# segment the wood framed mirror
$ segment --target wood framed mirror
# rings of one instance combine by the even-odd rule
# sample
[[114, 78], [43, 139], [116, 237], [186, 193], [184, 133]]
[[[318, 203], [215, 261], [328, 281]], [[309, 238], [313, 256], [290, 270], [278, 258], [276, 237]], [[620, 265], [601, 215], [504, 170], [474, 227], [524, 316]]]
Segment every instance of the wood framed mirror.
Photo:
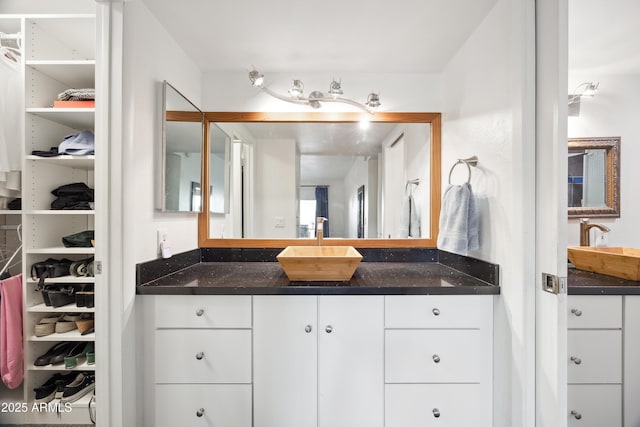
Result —
[[620, 137], [605, 137], [603, 138], [571, 138], [568, 142], [568, 218], [620, 217]]
[[[280, 248], [292, 245], [314, 245], [313, 224], [308, 224], [301, 206], [310, 187], [329, 187], [329, 236], [324, 238], [324, 245], [349, 245], [362, 248], [389, 247], [436, 247], [441, 197], [441, 113], [435, 113], [316, 113], [205, 112], [205, 122], [203, 183], [211, 180], [223, 169], [229, 183], [226, 195], [216, 191], [213, 184], [202, 186], [203, 211], [199, 216], [199, 247]], [[404, 201], [409, 191], [422, 210], [420, 237], [407, 238], [397, 233]], [[316, 178], [306, 177], [314, 170], [337, 170], [343, 162], [349, 163], [352, 175], [354, 168], [363, 171], [358, 180], [328, 177]], [[376, 147], [369, 146], [369, 139], [357, 135], [376, 133], [379, 129], [384, 135]], [[212, 204], [221, 204], [220, 197], [230, 197], [223, 201], [228, 208], [224, 213], [211, 211]], [[230, 152], [217, 153], [213, 146], [228, 147]], [[354, 131], [359, 126], [368, 128], [364, 131]], [[330, 212], [342, 207], [342, 214]], [[221, 137], [231, 144], [221, 144]], [[330, 202], [338, 194], [339, 201]], [[290, 135], [292, 124], [296, 130]], [[362, 188], [366, 194], [358, 194]], [[358, 238], [358, 232], [366, 237]]]

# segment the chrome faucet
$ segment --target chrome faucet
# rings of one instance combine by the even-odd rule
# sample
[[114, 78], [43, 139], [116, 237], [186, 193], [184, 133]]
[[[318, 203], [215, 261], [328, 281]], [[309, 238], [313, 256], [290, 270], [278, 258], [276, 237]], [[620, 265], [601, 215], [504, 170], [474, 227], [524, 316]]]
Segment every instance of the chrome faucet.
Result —
[[590, 229], [595, 227], [604, 232], [609, 232], [610, 230], [609, 228], [603, 225], [597, 224], [593, 224], [589, 223], [589, 218], [580, 218], [580, 246], [590, 246]]
[[328, 220], [327, 218], [323, 217], [317, 217], [316, 222], [316, 232], [317, 244], [318, 246], [322, 246], [323, 238], [323, 223]]

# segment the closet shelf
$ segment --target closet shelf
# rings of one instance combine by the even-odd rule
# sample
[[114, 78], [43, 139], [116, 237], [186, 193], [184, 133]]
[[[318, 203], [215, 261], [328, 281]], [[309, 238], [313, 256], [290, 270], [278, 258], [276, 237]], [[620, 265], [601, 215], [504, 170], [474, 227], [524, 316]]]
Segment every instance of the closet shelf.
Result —
[[54, 157], [44, 157], [32, 155], [27, 155], [26, 160], [35, 161], [78, 169], [89, 170], [93, 170], [95, 163], [95, 156], [93, 155], [80, 156], [62, 155]]
[[38, 71], [71, 88], [95, 88], [95, 60], [27, 60], [26, 65], [31, 68]]
[[[62, 307], [54, 308], [50, 306], [47, 306], [43, 303], [27, 308], [27, 312], [38, 313], [91, 313], [95, 312], [95, 308], [78, 307], [74, 304], [70, 304]], [[49, 279], [45, 282], [50, 285]]]
[[31, 365], [28, 369], [30, 371], [95, 371], [95, 365], [88, 365], [85, 360], [74, 368], [69, 369], [65, 369], [64, 364], [60, 365], [56, 365], [38, 366]]
[[26, 112], [57, 123], [79, 130], [93, 129], [95, 120], [95, 108], [27, 108]]
[[62, 247], [49, 247], [47, 248], [34, 248], [24, 250], [28, 254], [90, 254], [95, 254], [95, 248], [91, 247], [68, 248]]
[[0, 210], [0, 215], [20, 215], [24, 212], [21, 210]]
[[95, 210], [60, 210], [44, 209], [39, 210], [28, 210], [23, 212], [27, 215], [95, 215]]
[[[53, 278], [46, 278], [45, 282], [48, 284], [76, 284], [95, 283], [95, 277], [84, 277], [72, 276], [64, 276]], [[40, 280], [29, 277], [27, 279], [27, 283], [37, 284]]]
[[47, 336], [42, 337], [38, 337], [34, 335], [29, 336], [28, 340], [31, 342], [46, 342], [69, 341], [87, 341], [87, 342], [95, 340], [95, 333], [93, 333], [82, 336], [78, 330], [78, 329], [63, 333], [54, 333]]

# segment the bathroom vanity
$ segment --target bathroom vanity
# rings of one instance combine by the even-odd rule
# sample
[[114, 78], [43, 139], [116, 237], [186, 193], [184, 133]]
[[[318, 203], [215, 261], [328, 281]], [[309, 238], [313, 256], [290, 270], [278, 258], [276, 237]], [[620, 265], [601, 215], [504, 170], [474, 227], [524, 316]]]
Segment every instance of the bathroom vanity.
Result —
[[569, 426], [589, 427], [606, 425], [612, 427], [640, 425], [640, 409], [637, 404], [640, 397], [640, 369], [637, 362], [640, 358], [640, 282], [636, 282], [579, 270], [569, 269], [568, 284], [568, 384], [568, 394]]
[[[350, 282], [317, 283], [289, 282], [277, 263], [236, 261], [195, 263], [137, 286], [144, 317], [145, 404], [145, 425], [170, 426], [201, 418], [204, 425], [235, 427], [333, 427], [337, 426], [406, 427], [431, 425], [491, 427], [493, 403], [493, 304], [498, 292], [496, 266], [461, 257], [428, 252], [420, 252], [421, 262], [362, 262]], [[467, 262], [466, 273], [453, 267], [454, 262]], [[142, 265], [138, 272], [139, 279], [150, 276]], [[200, 254], [201, 260], [212, 256]], [[468, 274], [474, 270], [479, 278]]]

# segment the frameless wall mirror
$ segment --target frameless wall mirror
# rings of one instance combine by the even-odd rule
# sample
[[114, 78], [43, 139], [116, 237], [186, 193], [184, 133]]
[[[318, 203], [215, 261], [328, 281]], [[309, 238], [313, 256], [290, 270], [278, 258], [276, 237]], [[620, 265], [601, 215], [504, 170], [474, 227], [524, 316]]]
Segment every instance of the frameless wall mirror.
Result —
[[203, 113], [190, 101], [165, 80], [163, 86], [162, 134], [161, 183], [161, 188], [159, 200], [159, 209], [163, 211], [184, 212], [200, 212], [202, 208], [201, 193], [202, 148], [203, 142]]
[[620, 137], [609, 137], [605, 138], [569, 138], [568, 149], [568, 218], [593, 217], [620, 217], [620, 184], [619, 180], [620, 172]]
[[[324, 225], [324, 237], [334, 244], [348, 244], [360, 247], [435, 247], [440, 202], [440, 113], [379, 113], [373, 116], [356, 113], [220, 113], [206, 112], [205, 116], [208, 130], [205, 167], [211, 179], [207, 197], [208, 208], [200, 219], [200, 245], [206, 247], [279, 247], [315, 239], [316, 217], [328, 217]], [[413, 196], [418, 212], [420, 233], [409, 238], [404, 231], [402, 209], [409, 195]]]

